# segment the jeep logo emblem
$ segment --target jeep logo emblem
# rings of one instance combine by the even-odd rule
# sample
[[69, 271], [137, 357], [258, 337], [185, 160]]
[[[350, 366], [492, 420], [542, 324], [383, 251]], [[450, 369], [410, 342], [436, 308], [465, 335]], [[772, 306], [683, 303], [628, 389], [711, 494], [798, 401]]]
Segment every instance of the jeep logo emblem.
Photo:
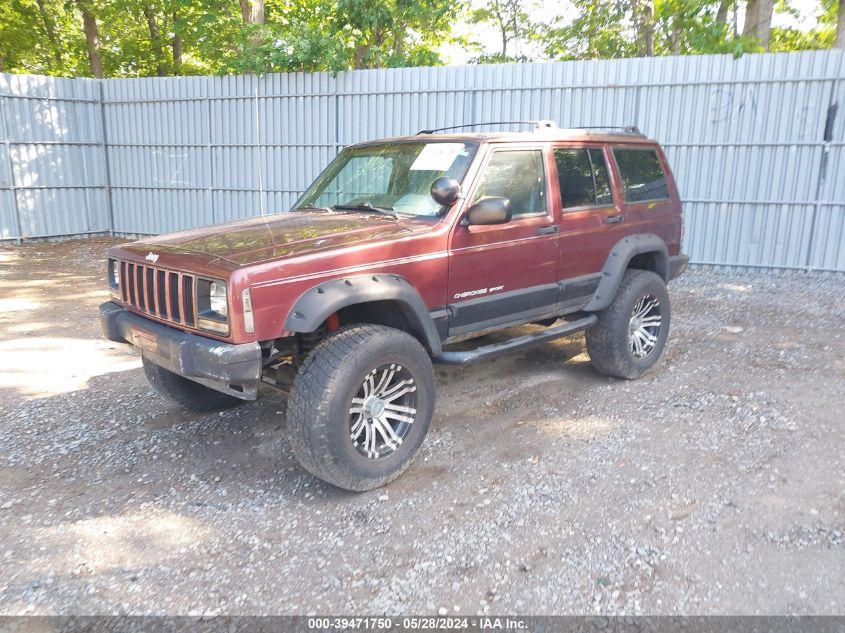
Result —
[[157, 262], [159, 258], [159, 255], [152, 252], [148, 253], [145, 259], [153, 263]]

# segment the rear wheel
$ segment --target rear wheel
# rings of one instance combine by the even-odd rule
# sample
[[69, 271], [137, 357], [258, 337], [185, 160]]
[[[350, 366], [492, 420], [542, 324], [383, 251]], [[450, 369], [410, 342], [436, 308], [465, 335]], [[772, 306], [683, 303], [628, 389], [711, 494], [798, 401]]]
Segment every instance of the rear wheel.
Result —
[[408, 467], [419, 449], [430, 425], [435, 401], [435, 383], [433, 367], [426, 351], [416, 339], [403, 331], [379, 325], [362, 324], [345, 327], [325, 339], [309, 354], [297, 375], [288, 402], [288, 429], [290, 445], [300, 464], [315, 476], [340, 488], [356, 491], [370, 490], [392, 481]]
[[241, 404], [243, 400], [212, 389], [171, 372], [145, 358], [142, 359], [145, 375], [156, 392], [164, 398], [175, 402], [186, 409], [197, 412], [204, 412], [215, 411]]
[[612, 376], [627, 379], [635, 379], [649, 371], [660, 358], [668, 336], [670, 321], [670, 305], [668, 292], [663, 279], [654, 272], [634, 269], [627, 270], [612, 302], [597, 314], [598, 322], [586, 331], [587, 348], [593, 366], [597, 371]]

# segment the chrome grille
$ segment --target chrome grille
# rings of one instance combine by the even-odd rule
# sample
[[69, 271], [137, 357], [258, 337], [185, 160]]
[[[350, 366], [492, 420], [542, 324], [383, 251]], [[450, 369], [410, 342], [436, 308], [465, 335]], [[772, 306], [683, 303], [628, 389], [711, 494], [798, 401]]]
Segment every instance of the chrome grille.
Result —
[[123, 261], [119, 261], [120, 281], [120, 293], [122, 301], [135, 309], [154, 317], [176, 324], [192, 327], [196, 327], [196, 317], [195, 276], [187, 273], [176, 272], [142, 264]]

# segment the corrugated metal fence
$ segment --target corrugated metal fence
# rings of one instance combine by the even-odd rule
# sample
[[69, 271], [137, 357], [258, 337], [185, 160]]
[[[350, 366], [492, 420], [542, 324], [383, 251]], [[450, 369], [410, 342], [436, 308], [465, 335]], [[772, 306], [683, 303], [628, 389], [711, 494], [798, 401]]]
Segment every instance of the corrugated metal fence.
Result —
[[685, 200], [687, 223], [685, 249], [696, 263], [757, 268], [845, 271], [845, 50], [787, 54], [685, 57], [444, 68], [426, 68], [255, 76], [96, 80], [0, 75], [0, 240], [90, 233], [150, 234], [285, 210], [342, 146], [363, 140], [415, 132], [420, 129], [481, 121], [553, 119], [563, 126], [635, 125], [664, 144]]

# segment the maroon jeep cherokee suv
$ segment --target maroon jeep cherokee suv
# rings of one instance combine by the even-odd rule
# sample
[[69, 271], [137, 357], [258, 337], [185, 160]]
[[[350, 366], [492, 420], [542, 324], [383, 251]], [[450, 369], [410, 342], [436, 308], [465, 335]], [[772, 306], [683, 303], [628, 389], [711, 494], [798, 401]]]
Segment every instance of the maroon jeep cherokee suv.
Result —
[[[116, 247], [109, 252], [108, 278], [112, 299], [99, 309], [105, 337], [133, 344], [141, 351], [145, 373], [157, 392], [192, 410], [212, 410], [256, 398], [262, 381], [288, 392], [287, 420], [291, 447], [302, 465], [317, 477], [348, 490], [367, 490], [390, 482], [407, 468], [426, 435], [436, 402], [433, 363], [466, 364], [583, 331], [593, 366], [604, 374], [633, 380], [649, 370], [660, 357], [669, 331], [670, 309], [666, 283], [684, 271], [688, 258], [681, 253], [682, 213], [678, 191], [661, 147], [632, 128], [620, 133], [556, 129], [547, 123], [532, 133], [438, 134], [429, 132], [349, 146], [334, 159], [289, 212], [156, 237]], [[533, 333], [463, 351], [447, 350], [450, 343], [528, 322], [545, 326]]]

